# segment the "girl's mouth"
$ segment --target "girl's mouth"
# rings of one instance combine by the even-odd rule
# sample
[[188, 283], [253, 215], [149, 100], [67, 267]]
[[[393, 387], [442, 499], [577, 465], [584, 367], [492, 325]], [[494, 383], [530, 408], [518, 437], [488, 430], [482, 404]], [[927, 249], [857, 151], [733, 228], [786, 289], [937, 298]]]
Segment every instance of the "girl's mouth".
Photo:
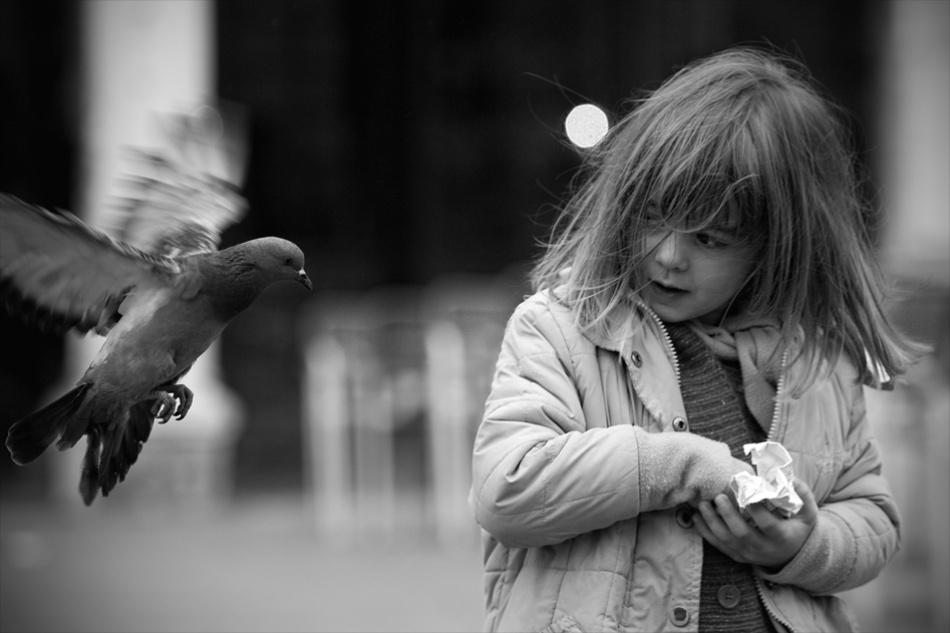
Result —
[[687, 291], [677, 287], [667, 285], [658, 281], [652, 280], [650, 285], [655, 291], [663, 295], [671, 297], [680, 295], [687, 292]]

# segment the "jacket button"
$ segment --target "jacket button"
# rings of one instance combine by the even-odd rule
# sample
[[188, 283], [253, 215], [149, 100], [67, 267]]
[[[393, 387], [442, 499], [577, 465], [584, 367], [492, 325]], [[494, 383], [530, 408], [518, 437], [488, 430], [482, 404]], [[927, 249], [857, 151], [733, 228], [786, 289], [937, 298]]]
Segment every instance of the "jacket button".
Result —
[[740, 591], [736, 586], [727, 584], [719, 588], [717, 595], [717, 599], [721, 606], [727, 609], [733, 609], [740, 603]]
[[642, 365], [642, 358], [639, 352], [634, 351], [632, 354], [631, 359], [634, 365], [639, 369]]
[[669, 620], [674, 626], [683, 627], [687, 625], [690, 619], [690, 614], [684, 607], [674, 607], [669, 612]]
[[688, 424], [685, 418], [681, 416], [675, 416], [672, 421], [672, 426], [675, 432], [683, 432], [688, 430]]
[[675, 512], [675, 520], [679, 526], [685, 529], [691, 529], [694, 525], [692, 508], [685, 506], [679, 506]]

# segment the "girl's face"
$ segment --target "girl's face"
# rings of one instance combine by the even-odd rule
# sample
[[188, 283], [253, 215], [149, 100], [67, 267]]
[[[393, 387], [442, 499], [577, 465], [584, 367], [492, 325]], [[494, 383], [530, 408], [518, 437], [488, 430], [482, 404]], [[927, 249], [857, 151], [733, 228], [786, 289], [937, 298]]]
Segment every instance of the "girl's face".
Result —
[[642, 290], [643, 298], [662, 320], [675, 323], [695, 319], [710, 325], [718, 325], [737, 294], [748, 280], [754, 268], [755, 249], [739, 237], [734, 226], [718, 225], [695, 231], [685, 231], [678, 227], [671, 228], [664, 226], [648, 231], [645, 238], [648, 255], [645, 262], [646, 285]]

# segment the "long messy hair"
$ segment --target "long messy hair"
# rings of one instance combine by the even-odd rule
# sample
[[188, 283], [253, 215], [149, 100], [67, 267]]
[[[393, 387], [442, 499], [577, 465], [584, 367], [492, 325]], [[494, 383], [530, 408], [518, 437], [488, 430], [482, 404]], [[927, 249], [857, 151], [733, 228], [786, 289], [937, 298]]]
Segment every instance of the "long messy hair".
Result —
[[780, 323], [780, 350], [801, 339], [792, 362], [802, 362], [807, 368], [795, 389], [802, 389], [846, 353], [866, 382], [875, 382], [882, 368], [890, 377], [904, 373], [918, 349], [890, 325], [881, 304], [885, 286], [868, 231], [869, 206], [861, 194], [861, 184], [842, 111], [822, 96], [804, 68], [787, 57], [751, 48], [734, 48], [685, 66], [653, 92], [634, 101], [632, 109], [590, 153], [578, 177], [576, 191], [563, 210], [545, 250], [531, 274], [535, 289], [562, 287], [559, 297], [569, 306], [581, 331], [606, 335], [611, 313], [626, 302], [643, 284], [645, 212], [655, 224], [657, 212], [672, 226], [701, 227], [717, 221], [732, 207], [740, 209], [740, 235], [755, 246], [757, 264], [742, 292], [742, 311], [773, 317]]

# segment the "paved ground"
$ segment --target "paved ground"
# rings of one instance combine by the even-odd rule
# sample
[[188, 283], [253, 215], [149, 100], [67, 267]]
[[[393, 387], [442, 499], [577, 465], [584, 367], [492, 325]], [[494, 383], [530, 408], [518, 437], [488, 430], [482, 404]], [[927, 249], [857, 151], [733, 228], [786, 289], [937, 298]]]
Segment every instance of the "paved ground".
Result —
[[58, 509], [3, 502], [0, 524], [0, 603], [0, 630], [12, 632], [41, 631], [122, 631], [476, 631], [481, 626], [481, 568], [477, 548], [468, 546], [441, 550], [416, 539], [334, 546], [317, 540], [297, 499], [270, 497], [237, 504], [212, 517], [152, 516], [96, 509]]
[[[219, 511], [202, 513], [171, 508], [148, 511], [99, 501], [90, 509], [0, 501], [0, 631], [14, 633], [37, 631], [75, 632], [270, 631], [478, 631], [481, 626], [481, 565], [475, 541], [441, 549], [422, 536], [365, 540], [335, 545], [318, 539], [298, 496], [286, 495], [239, 500]], [[934, 589], [918, 563], [897, 560], [879, 580], [848, 595], [865, 632], [939, 631], [932, 618]]]

